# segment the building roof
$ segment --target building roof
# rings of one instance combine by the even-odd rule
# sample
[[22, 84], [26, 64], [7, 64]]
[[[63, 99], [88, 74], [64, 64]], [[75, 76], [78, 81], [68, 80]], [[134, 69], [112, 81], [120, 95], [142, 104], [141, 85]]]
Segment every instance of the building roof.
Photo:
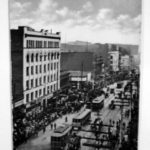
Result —
[[61, 76], [70, 74], [70, 72], [66, 71], [60, 71], [60, 74]]
[[70, 72], [70, 76], [73, 77], [82, 77], [80, 76], [85, 77], [91, 72], [86, 72], [82, 71], [84, 72], [78, 71], [68, 71]]
[[52, 30], [48, 31], [50, 30], [41, 29], [40, 31], [36, 31], [36, 30], [28, 26], [19, 26], [18, 29], [11, 29], [11, 35], [15, 30], [16, 32], [14, 33], [19, 32], [25, 31], [24, 32], [24, 33], [26, 37], [29, 36], [34, 37], [49, 38], [53, 38], [60, 39], [61, 33], [60, 32], [52, 33]]
[[107, 53], [112, 54], [119, 54], [119, 51], [110, 51]]
[[94, 99], [93, 102], [94, 103], [99, 103], [104, 100], [104, 95], [100, 96]]
[[89, 109], [87, 109], [83, 111], [76, 116], [75, 119], [80, 119], [84, 117], [86, 115], [92, 111]]
[[53, 137], [60, 137], [66, 134], [71, 130], [71, 126], [67, 124], [63, 124], [65, 125], [62, 125], [56, 128], [56, 130], [54, 130], [54, 132], [52, 134]]

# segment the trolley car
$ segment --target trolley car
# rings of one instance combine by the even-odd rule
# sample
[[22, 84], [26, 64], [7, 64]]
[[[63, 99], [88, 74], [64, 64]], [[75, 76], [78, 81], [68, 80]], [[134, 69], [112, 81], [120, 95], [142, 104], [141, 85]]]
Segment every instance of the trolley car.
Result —
[[92, 101], [92, 109], [95, 110], [102, 109], [104, 106], [104, 98], [105, 100], [104, 95], [101, 96], [96, 98]]
[[78, 130], [79, 129], [83, 126], [89, 121], [90, 121], [91, 115], [91, 110], [90, 109], [86, 109], [84, 110], [78, 114], [78, 115], [73, 118], [73, 120], [72, 124], [73, 128]]
[[68, 148], [68, 137], [70, 136], [72, 127], [71, 126], [66, 124], [67, 125], [61, 126], [60, 126], [55, 130], [54, 131], [51, 136], [51, 150], [67, 150]]

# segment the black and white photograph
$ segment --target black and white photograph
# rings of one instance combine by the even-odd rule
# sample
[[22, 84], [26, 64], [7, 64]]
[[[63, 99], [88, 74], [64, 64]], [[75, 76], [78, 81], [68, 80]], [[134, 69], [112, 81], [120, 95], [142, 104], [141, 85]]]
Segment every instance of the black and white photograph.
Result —
[[9, 19], [11, 70], [11, 97], [10, 101], [11, 105], [12, 125], [12, 150], [139, 150], [139, 120], [140, 100], [141, 49], [142, 0], [9, 0]]

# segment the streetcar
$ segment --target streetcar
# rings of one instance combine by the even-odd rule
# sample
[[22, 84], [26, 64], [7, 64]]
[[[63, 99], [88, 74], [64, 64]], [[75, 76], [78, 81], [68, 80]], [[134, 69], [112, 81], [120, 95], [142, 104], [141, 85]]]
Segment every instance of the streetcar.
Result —
[[89, 109], [85, 109], [82, 111], [78, 114], [77, 113], [77, 117], [76, 115], [73, 119], [72, 125], [74, 130], [78, 130], [83, 126], [89, 122], [91, 117], [91, 110]]
[[65, 124], [65, 125], [60, 126], [54, 130], [51, 136], [51, 150], [67, 150], [68, 148], [68, 138], [71, 134], [72, 128], [70, 125]]
[[123, 92], [124, 92], [124, 90], [127, 84], [127, 81], [121, 81], [123, 82], [118, 82], [115, 90], [115, 94], [117, 94]]
[[105, 98], [103, 94], [102, 96], [100, 96], [96, 98], [92, 101], [92, 109], [94, 110], [98, 110], [103, 108], [104, 106], [104, 100]]

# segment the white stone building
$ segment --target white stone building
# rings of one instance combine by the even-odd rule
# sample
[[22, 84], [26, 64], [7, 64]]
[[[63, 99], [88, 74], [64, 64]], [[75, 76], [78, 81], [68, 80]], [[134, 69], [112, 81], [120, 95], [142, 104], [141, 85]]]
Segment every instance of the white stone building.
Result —
[[53, 94], [53, 92], [57, 91], [60, 87], [60, 43], [61, 37], [59, 32], [54, 34], [44, 30], [39, 31], [35, 31], [35, 30], [29, 27], [25, 27], [23, 26], [15, 30], [11, 30], [11, 48], [12, 70], [12, 82], [15, 89], [12, 95], [14, 100], [17, 95], [22, 93], [24, 98], [23, 97], [23, 102], [26, 106], [27, 109], [31, 107], [36, 109], [36, 106], [45, 107], [47, 106], [47, 103], [50, 98]]

